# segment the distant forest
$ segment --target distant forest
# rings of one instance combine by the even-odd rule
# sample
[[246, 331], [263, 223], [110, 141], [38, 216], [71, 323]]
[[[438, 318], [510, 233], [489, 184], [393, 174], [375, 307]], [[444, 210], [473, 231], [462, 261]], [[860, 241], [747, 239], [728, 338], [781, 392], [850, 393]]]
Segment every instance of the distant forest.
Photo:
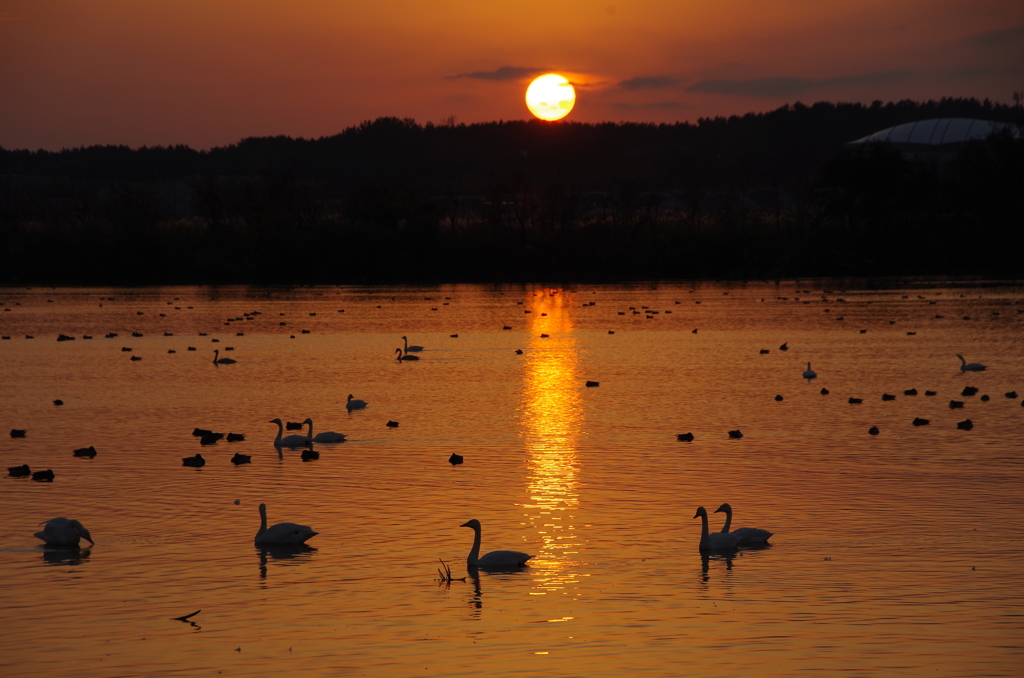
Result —
[[901, 123], [945, 116], [1022, 123], [1022, 109], [973, 99], [944, 99], [926, 102], [788, 105], [771, 112], [669, 124], [514, 121], [471, 124], [418, 124], [410, 119], [380, 118], [320, 139], [280, 137], [252, 138], [221, 148], [95, 146], [54, 152], [0, 149], [0, 240], [3, 244], [2, 284], [140, 284], [590, 281], [916, 275], [979, 275], [1022, 277], [1024, 208], [1024, 142], [1007, 133], [961, 146], [954, 158], [911, 160], [885, 144], [850, 150], [848, 142]]

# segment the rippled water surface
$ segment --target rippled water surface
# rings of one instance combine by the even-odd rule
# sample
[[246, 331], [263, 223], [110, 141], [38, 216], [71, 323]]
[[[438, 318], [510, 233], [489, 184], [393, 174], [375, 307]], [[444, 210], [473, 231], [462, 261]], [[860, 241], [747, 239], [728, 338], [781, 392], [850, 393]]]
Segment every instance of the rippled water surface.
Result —
[[[0, 416], [2, 465], [54, 470], [53, 483], [0, 477], [0, 669], [8, 676], [461, 676], [491, 674], [566, 676], [1018, 675], [1024, 655], [1023, 408], [1024, 380], [1024, 288], [998, 285], [922, 285], [866, 290], [787, 282], [779, 285], [653, 285], [576, 287], [0, 289]], [[736, 525], [773, 530], [770, 548], [701, 558], [695, 509], [731, 502]], [[525, 570], [465, 579], [471, 517], [483, 523], [483, 551], [512, 548], [536, 555]], [[320, 460], [302, 462], [299, 450], [274, 449], [275, 417], [348, 434], [344, 443], [315, 445]], [[307, 523], [319, 532], [306, 551], [257, 549], [258, 503], [267, 503], [271, 522]], [[57, 516], [81, 519], [97, 543], [81, 550], [45, 549], [33, 535], [39, 522]], [[245, 441], [201, 447], [193, 427], [246, 434]], [[418, 362], [395, 361], [402, 335], [425, 347]], [[989, 366], [985, 372], [962, 375], [956, 353]], [[182, 467], [181, 458], [199, 453], [208, 460], [202, 469]], [[350, 392], [370, 405], [349, 414], [344, 405]], [[451, 566], [454, 582], [438, 582], [439, 558]], [[74, 458], [72, 449], [93, 445], [95, 459]], [[214, 366], [215, 347], [238, 363]], [[253, 457], [248, 466], [228, 462], [236, 451]], [[800, 378], [809, 360], [819, 378]]]

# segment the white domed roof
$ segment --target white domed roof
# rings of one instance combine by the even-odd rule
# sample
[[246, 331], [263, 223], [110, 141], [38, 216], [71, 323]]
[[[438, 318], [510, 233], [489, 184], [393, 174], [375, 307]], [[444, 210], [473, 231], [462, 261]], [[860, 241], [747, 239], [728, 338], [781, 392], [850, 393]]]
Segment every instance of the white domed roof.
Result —
[[965, 142], [971, 140], [982, 140], [996, 132], [1008, 127], [1016, 138], [1020, 138], [1020, 130], [1013, 124], [976, 119], [956, 118], [940, 118], [901, 124], [875, 133], [849, 143], [856, 144], [875, 142], [887, 142], [897, 144], [939, 145]]

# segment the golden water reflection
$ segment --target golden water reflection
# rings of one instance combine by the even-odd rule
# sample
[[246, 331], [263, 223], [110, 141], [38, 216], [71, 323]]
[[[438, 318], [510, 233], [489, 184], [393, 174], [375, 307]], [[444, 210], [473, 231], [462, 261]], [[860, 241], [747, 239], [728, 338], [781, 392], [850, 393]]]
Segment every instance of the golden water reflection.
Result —
[[575, 530], [576, 510], [578, 506], [579, 462], [576, 449], [583, 422], [582, 386], [578, 343], [569, 309], [573, 303], [573, 295], [558, 289], [540, 289], [527, 298], [524, 309], [532, 312], [525, 317], [530, 339], [524, 362], [524, 384], [520, 412], [529, 472], [527, 488], [529, 498], [525, 506], [528, 525], [535, 530], [542, 545], [534, 560], [536, 577], [533, 596], [556, 592], [568, 593], [567, 589], [578, 580], [580, 540]]

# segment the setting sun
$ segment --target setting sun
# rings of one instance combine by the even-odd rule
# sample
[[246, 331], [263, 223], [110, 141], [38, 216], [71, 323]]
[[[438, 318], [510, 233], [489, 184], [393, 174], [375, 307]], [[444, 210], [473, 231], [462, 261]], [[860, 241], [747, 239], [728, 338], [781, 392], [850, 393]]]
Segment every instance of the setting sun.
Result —
[[538, 118], [549, 121], [558, 120], [565, 117], [573, 109], [576, 99], [575, 90], [566, 78], [557, 74], [545, 74], [533, 80], [526, 91], [525, 100], [530, 111]]

